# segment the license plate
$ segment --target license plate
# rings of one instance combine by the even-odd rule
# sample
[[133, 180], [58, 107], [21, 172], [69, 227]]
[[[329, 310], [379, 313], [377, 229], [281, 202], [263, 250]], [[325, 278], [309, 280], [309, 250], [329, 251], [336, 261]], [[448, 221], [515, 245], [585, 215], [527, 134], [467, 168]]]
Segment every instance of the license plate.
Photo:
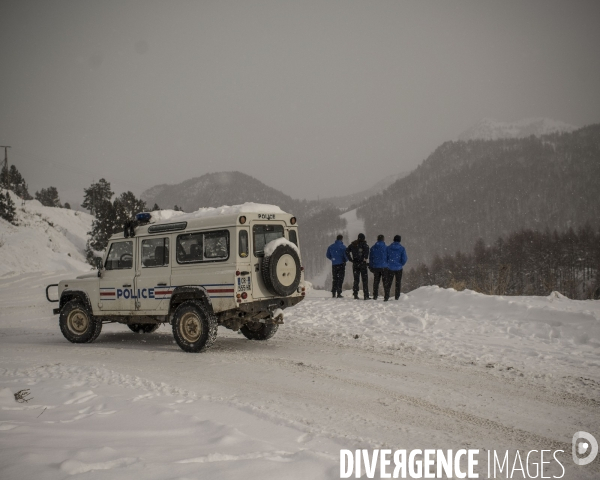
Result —
[[238, 277], [237, 282], [238, 280], [238, 291], [242, 292], [251, 290], [251, 277], [249, 276], [247, 277]]

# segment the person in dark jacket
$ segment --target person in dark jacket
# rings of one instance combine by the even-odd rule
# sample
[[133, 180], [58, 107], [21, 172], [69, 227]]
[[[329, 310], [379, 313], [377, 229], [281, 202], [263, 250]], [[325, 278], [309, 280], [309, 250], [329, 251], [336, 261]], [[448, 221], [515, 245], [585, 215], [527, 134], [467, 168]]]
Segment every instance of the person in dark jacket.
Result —
[[384, 235], [378, 235], [376, 244], [370, 248], [370, 258], [369, 263], [370, 269], [374, 276], [373, 289], [373, 299], [376, 300], [378, 296], [380, 282], [383, 278], [384, 288], [385, 292], [386, 274], [388, 266], [387, 261], [387, 247], [384, 240]]
[[326, 256], [332, 263], [332, 297], [343, 298], [342, 294], [342, 287], [345, 275], [346, 262], [349, 260], [346, 254], [346, 247], [343, 242], [343, 236], [338, 234], [336, 241], [328, 247]]
[[349, 260], [353, 265], [353, 272], [354, 278], [353, 291], [354, 299], [358, 299], [359, 283], [362, 278], [364, 298], [366, 300], [370, 299], [368, 285], [368, 269], [369, 247], [365, 240], [365, 235], [361, 233], [358, 236], [357, 240], [353, 241], [346, 249], [346, 253]]
[[400, 244], [401, 238], [399, 234], [394, 237], [394, 242], [387, 247], [387, 263], [388, 265], [387, 280], [384, 284], [385, 295], [384, 300], [389, 299], [392, 284], [395, 278], [395, 299], [398, 300], [400, 296], [402, 275], [403, 268], [407, 261], [407, 256], [405, 248]]

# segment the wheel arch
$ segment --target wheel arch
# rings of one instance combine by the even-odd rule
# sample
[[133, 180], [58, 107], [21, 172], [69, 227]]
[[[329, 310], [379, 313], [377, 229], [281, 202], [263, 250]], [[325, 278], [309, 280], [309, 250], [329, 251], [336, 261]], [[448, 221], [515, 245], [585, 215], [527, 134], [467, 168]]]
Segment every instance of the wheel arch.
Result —
[[189, 300], [198, 300], [205, 304], [208, 309], [210, 314], [213, 314], [212, 303], [209, 293], [203, 286], [180, 286], [175, 288], [171, 296], [169, 307], [169, 319], [171, 322], [174, 313], [179, 305]]
[[63, 309], [66, 304], [70, 301], [76, 299], [82, 301], [91, 314], [93, 314], [93, 310], [91, 302], [88, 295], [85, 291], [79, 290], [64, 290], [61, 295], [60, 300], [59, 307], [59, 311]]

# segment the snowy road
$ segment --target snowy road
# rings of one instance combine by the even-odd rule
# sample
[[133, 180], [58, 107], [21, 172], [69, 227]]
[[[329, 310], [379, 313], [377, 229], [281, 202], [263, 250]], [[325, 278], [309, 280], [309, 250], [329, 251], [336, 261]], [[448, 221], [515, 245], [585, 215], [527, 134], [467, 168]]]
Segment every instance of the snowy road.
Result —
[[[482, 338], [494, 337], [485, 349], [476, 333], [466, 338], [466, 345], [472, 344], [473, 357], [457, 338], [467, 335], [456, 326], [445, 327], [440, 308], [427, 309], [417, 294], [406, 302], [388, 304], [321, 298], [317, 291], [293, 311], [272, 341], [254, 342], [221, 327], [214, 348], [201, 355], [184, 354], [175, 344], [167, 326], [150, 335], [135, 335], [122, 325], [107, 325], [95, 344], [71, 345], [62, 336], [43, 294], [43, 285], [56, 282], [57, 276], [31, 274], [0, 279], [0, 477], [4, 479], [29, 478], [67, 478], [85, 474], [87, 478], [339, 478], [339, 450], [343, 448], [473, 448], [482, 449], [482, 472], [486, 469], [485, 450], [564, 450], [565, 478], [597, 478], [600, 472], [599, 462], [579, 468], [570, 461], [572, 435], [581, 429], [600, 437], [597, 344], [569, 334], [563, 319], [579, 315], [579, 323], [596, 328], [597, 306], [581, 308], [567, 300], [558, 309], [532, 300], [524, 308], [535, 319], [535, 308], [563, 317], [561, 328], [556, 317], [550, 317], [555, 333], [546, 340], [531, 334], [495, 336], [492, 327], [481, 332]], [[6, 392], [29, 388], [34, 399], [26, 404], [16, 404]], [[491, 298], [467, 297], [471, 306], [465, 316], [477, 320], [477, 304]], [[430, 319], [431, 331], [416, 328], [408, 316]], [[560, 334], [563, 341], [578, 346], [573, 355], [561, 355], [566, 348], [552, 336]], [[509, 322], [503, 332], [513, 327], [509, 308], [506, 314], [495, 316], [494, 325]], [[524, 356], [505, 349], [514, 342], [521, 343]], [[398, 329], [386, 336], [388, 319], [397, 319]], [[449, 356], [448, 344], [454, 340], [462, 353]], [[555, 463], [545, 475], [561, 475]], [[343, 312], [356, 312], [342, 325]], [[450, 312], [453, 298], [443, 299]], [[422, 293], [429, 295], [448, 295], [444, 291]], [[511, 357], [492, 360], [503, 352]], [[533, 359], [528, 371], [526, 356]]]

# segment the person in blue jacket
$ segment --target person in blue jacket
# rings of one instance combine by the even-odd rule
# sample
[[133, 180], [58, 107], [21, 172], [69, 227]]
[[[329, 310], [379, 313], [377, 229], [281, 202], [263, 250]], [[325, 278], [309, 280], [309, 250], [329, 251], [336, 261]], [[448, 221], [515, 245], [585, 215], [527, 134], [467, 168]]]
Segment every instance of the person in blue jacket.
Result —
[[387, 247], [384, 240], [385, 240], [384, 235], [379, 234], [377, 238], [377, 242], [370, 248], [370, 269], [374, 276], [373, 287], [373, 299], [376, 300], [378, 296], [380, 282], [383, 278], [384, 290], [385, 291], [386, 274], [388, 266], [387, 259]]
[[332, 297], [343, 298], [342, 294], [342, 287], [345, 275], [346, 263], [348, 260], [346, 253], [346, 247], [343, 242], [343, 236], [338, 234], [336, 241], [328, 247], [326, 256], [332, 263]]
[[405, 248], [400, 244], [401, 240], [401, 236], [397, 234], [394, 238], [394, 242], [387, 247], [387, 260], [388, 268], [387, 277], [387, 282], [384, 282], [384, 288], [385, 292], [384, 301], [389, 299], [392, 284], [395, 278], [395, 299], [398, 300], [400, 296], [402, 275], [403, 268], [407, 261], [407, 256]]

